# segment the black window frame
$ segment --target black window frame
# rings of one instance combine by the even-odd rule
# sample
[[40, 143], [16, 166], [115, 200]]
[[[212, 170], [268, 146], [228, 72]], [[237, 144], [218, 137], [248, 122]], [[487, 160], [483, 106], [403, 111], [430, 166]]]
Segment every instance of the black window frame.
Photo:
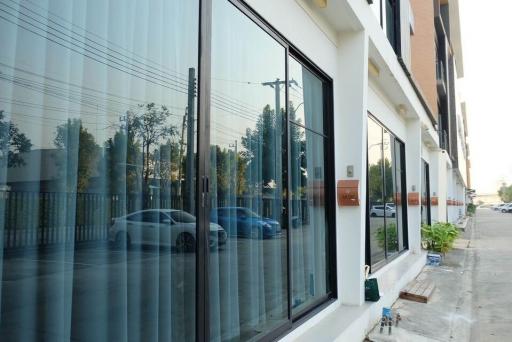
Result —
[[[426, 161], [422, 159], [422, 164], [424, 175], [422, 182], [425, 181], [425, 184], [422, 184], [422, 192], [425, 191], [426, 195], [425, 201], [425, 205], [427, 221], [426, 224], [431, 225], [432, 222], [431, 217], [431, 205], [430, 184], [430, 165]], [[423, 207], [423, 202], [422, 205]]]
[[[384, 30], [384, 17], [386, 17], [386, 23], [385, 32], [386, 36], [397, 56], [402, 57], [401, 35], [401, 21], [400, 0], [381, 0], [380, 5], [380, 25]], [[387, 8], [388, 2], [393, 11], [393, 15], [394, 21], [391, 26], [387, 21]], [[391, 42], [389, 35], [388, 28], [392, 27], [395, 40]]]
[[[366, 205], [365, 240], [365, 264], [370, 267], [370, 273], [374, 273], [397, 258], [401, 255], [409, 250], [408, 225], [408, 209], [407, 202], [406, 165], [405, 150], [406, 146], [404, 142], [381, 122], [378, 118], [368, 111], [368, 120], [372, 120], [379, 125], [382, 129], [387, 131], [393, 137], [393, 147], [396, 141], [403, 147], [400, 150], [400, 162], [401, 166], [400, 169], [401, 173], [400, 175], [401, 193], [400, 200], [402, 208], [402, 223], [403, 249], [401, 250], [388, 256], [387, 248], [385, 247], [385, 258], [372, 265], [371, 258], [370, 227], [370, 209], [369, 183], [368, 142], [368, 136], [366, 140], [367, 145], [366, 152]], [[384, 213], [384, 221], [386, 225], [386, 216]], [[396, 173], [396, 167], [393, 166], [395, 170]], [[385, 246], [388, 245], [385, 241]]]
[[[333, 79], [320, 68], [242, 0], [224, 0], [232, 4], [260, 28], [284, 47], [286, 52], [285, 69], [287, 83], [289, 79], [288, 62], [292, 57], [323, 81], [324, 122], [325, 186], [325, 206], [329, 237], [326, 242], [328, 257], [329, 292], [292, 316], [291, 283], [291, 255], [290, 246], [291, 230], [287, 228], [287, 266], [288, 320], [284, 323], [260, 338], [261, 341], [271, 341], [286, 335], [337, 299], [336, 230], [336, 208], [334, 150]], [[209, 262], [209, 224], [211, 212], [209, 197], [210, 143], [210, 117], [211, 65], [212, 16], [212, 0], [199, 0], [199, 34], [198, 93], [197, 136], [196, 201], [195, 201], [197, 217], [196, 262], [196, 341], [209, 341], [209, 288], [208, 284]], [[289, 136], [290, 122], [288, 117], [289, 109], [289, 89], [285, 86], [286, 113], [284, 137], [286, 142], [283, 153], [288, 160], [287, 170], [289, 170], [290, 162]], [[290, 195], [289, 191], [290, 173], [284, 175], [284, 185], [286, 206], [283, 212], [286, 228], [291, 227]]]

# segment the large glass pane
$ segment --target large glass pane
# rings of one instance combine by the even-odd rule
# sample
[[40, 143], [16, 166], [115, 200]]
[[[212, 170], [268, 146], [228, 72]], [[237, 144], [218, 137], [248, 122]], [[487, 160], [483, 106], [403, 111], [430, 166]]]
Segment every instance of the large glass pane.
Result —
[[382, 127], [369, 117], [368, 122], [368, 171], [369, 225], [368, 237], [370, 242], [370, 254], [371, 264], [373, 265], [386, 258], [385, 249], [386, 242], [385, 219], [384, 186], [383, 182], [384, 170], [382, 149], [383, 143]]
[[384, 160], [383, 164], [384, 172], [384, 194], [386, 230], [386, 246], [387, 256], [390, 256], [398, 251], [398, 235], [400, 234], [397, 225], [398, 225], [396, 211], [396, 205], [395, 201], [396, 195], [396, 186], [397, 181], [396, 168], [394, 162], [395, 153], [394, 152], [394, 138], [389, 132], [384, 129], [383, 140], [383, 154]]
[[324, 126], [323, 122], [324, 112], [323, 81], [317, 77], [306, 68], [293, 58], [289, 59], [289, 95], [290, 101], [289, 105], [290, 115], [290, 120], [309, 129], [313, 130], [320, 133], [324, 133]]
[[[0, 147], [0, 270], [1, 278], [0, 341], [195, 341], [195, 241], [196, 235], [194, 187], [195, 181], [195, 127], [198, 44], [198, 0], [150, 1], [124, 0], [97, 0], [83, 1], [61, 0], [33, 1], [10, 0], [0, 2]], [[222, 243], [222, 228], [213, 224], [210, 229], [218, 234], [210, 240], [213, 247]]]
[[290, 143], [291, 163], [290, 167], [291, 215], [291, 249], [292, 257], [291, 261], [292, 289], [292, 313], [298, 312], [319, 298], [327, 294], [329, 290], [328, 259], [327, 241], [328, 237], [328, 224], [326, 220], [325, 195], [325, 160], [324, 148], [325, 138], [321, 135], [312, 132], [294, 124], [290, 124]]
[[285, 100], [285, 49], [264, 31], [226, 0], [213, 0], [212, 67], [210, 173], [211, 223], [223, 228], [229, 236], [225, 245], [220, 248], [211, 251], [209, 280], [210, 318], [210, 334], [212, 340], [244, 340], [260, 337], [288, 319], [286, 235], [282, 231], [283, 186], [282, 141]]

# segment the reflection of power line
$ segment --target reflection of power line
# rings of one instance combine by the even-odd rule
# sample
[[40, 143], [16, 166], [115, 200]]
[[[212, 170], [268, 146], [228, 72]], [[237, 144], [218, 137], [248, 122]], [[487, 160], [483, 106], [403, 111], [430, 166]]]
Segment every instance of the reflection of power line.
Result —
[[[79, 34], [71, 29], [71, 33], [86, 40], [84, 41], [79, 39], [69, 34], [16, 9], [5, 4], [3, 5], [14, 10], [20, 15], [17, 16], [3, 9], [0, 10], [8, 16], [14, 17], [18, 22], [13, 21], [4, 16], [0, 16], [3, 19], [42, 38], [54, 43], [64, 48], [102, 64], [127, 74], [172, 90], [183, 93], [190, 93], [182, 86], [187, 85], [178, 80], [167, 77], [159, 73], [162, 71], [152, 67], [157, 73], [148, 70], [147, 66], [142, 67], [132, 62], [140, 63], [140, 62], [105, 46]], [[212, 96], [212, 105], [222, 110], [250, 120], [257, 121], [247, 114], [254, 113], [259, 116], [260, 112], [244, 105], [238, 100], [229, 98], [225, 96], [213, 93]], [[37, 89], [46, 94], [59, 97], [66, 100], [72, 100], [69, 89], [64, 93], [58, 93], [58, 88], [53, 88], [47, 85]], [[91, 103], [92, 99], [88, 98], [84, 98], [84, 94], [78, 94], [79, 98], [72, 101], [96, 109], [100, 106], [96, 101]], [[18, 78], [14, 77], [10, 80], [18, 83], [18, 85], [35, 90], [29, 79], [27, 84]], [[50, 19], [35, 12], [24, 6], [20, 6], [32, 13], [67, 30], [67, 28]], [[102, 50], [86, 42], [93, 42], [108, 49]], [[112, 54], [114, 53], [128, 58], [133, 62], [127, 61]], [[46, 36], [41, 34], [37, 30], [44, 32]], [[23, 25], [19, 22], [26, 23]]]
[[[175, 78], [175, 80], [159, 73], [167, 73], [165, 71], [151, 67], [152, 69], [157, 70], [158, 73], [147, 70], [148, 65], [141, 66], [131, 63], [112, 54], [101, 50], [96, 47], [89, 44], [32, 17], [5, 4], [3, 4], [9, 8], [43, 26], [41, 27], [27, 20], [17, 17], [1, 8], [0, 11], [12, 16], [19, 20], [56, 38], [70, 45], [66, 46], [59, 42], [44, 36], [24, 26], [9, 20], [1, 15], [0, 17], [9, 22], [32, 33], [79, 54], [89, 58], [97, 62], [133, 76], [178, 92], [185, 93], [187, 83], [177, 80], [175, 75], [167, 74]], [[225, 104], [231, 106], [231, 110], [240, 111], [240, 110], [255, 111], [239, 103], [240, 101], [231, 99], [225, 96], [213, 92], [212, 97]], [[106, 47], [107, 51], [116, 53], [127, 58], [131, 58], [79, 34], [71, 30], [72, 33], [87, 41], [91, 41], [100, 46]], [[20, 6], [25, 8], [29, 11], [67, 30], [67, 28], [46, 17], [35, 12], [24, 6]], [[74, 46], [88, 53], [88, 54], [74, 49], [69, 46]], [[48, 31], [45, 27], [59, 33], [58, 34]], [[128, 72], [122, 68], [127, 69], [133, 73]], [[82, 45], [72, 42], [74, 41], [78, 42]], [[60, 34], [68, 38], [63, 38]], [[134, 59], [133, 61], [140, 63]], [[104, 55], [111, 58], [106, 58]]]
[[[0, 11], [12, 16], [19, 21], [21, 21], [42, 31], [48, 35], [54, 37], [53, 39], [47, 36], [45, 36], [33, 30], [13, 21], [8, 19], [4, 16], [0, 15], [1, 18], [19, 27], [40, 37], [94, 61], [119, 71], [154, 84], [160, 86], [179, 92], [186, 94], [186, 88], [179, 87], [179, 85], [167, 84], [165, 80], [157, 79], [143, 72], [138, 72], [132, 68], [129, 67], [108, 59], [98, 54], [71, 42], [47, 30], [45, 30], [37, 26], [2, 9]], [[56, 40], [57, 39], [61, 40], [70, 45], [69, 47]], [[83, 50], [82, 52], [72, 47], [73, 46]], [[85, 54], [83, 51], [89, 52], [89, 54]]]
[[[8, 5], [4, 4], [7, 7], [43, 26], [42, 28], [32, 23], [18, 17], [18, 20], [21, 20], [34, 27], [45, 31], [45, 33], [50, 34], [70, 44], [80, 47], [76, 44], [49, 31], [43, 28], [48, 28], [89, 48], [84, 50], [97, 56], [102, 57], [95, 52], [99, 52], [106, 55], [112, 59], [110, 59], [106, 59], [120, 66], [126, 67], [118, 62], [114, 62], [113, 59], [116, 60], [143, 71], [139, 71], [131, 69], [133, 71], [141, 73], [147, 76], [152, 75], [156, 75], [157, 77], [161, 77], [165, 80], [171, 80], [177, 84], [175, 85], [180, 85], [187, 86], [186, 79], [184, 83], [178, 79], [175, 75], [170, 75], [175, 78], [173, 79], [161, 75], [162, 71], [163, 70], [157, 69], [157, 73], [147, 70], [148, 65], [143, 64], [144, 68], [134, 63], [130, 63], [125, 60], [114, 55], [113, 52], [128, 59], [134, 61], [131, 57], [122, 54], [110, 48], [73, 31], [57, 23], [46, 16], [33, 11], [23, 5], [19, 5], [46, 21], [51, 22], [59, 26], [81, 38], [82, 40], [77, 39], [71, 35], [48, 24], [40, 21], [31, 16]], [[99, 49], [85, 42], [87, 41], [92, 42], [99, 46], [104, 47], [104, 51]], [[0, 11], [13, 15], [12, 14], [1, 9]], [[144, 72], [149, 72], [149, 74], [145, 74]]]
[[[13, 67], [4, 63], [0, 62], [0, 65], [25, 74], [43, 79], [45, 82], [38, 82], [27, 78], [23, 78], [19, 76], [9, 76], [0, 72], [0, 78], [5, 77], [11, 79], [22, 80], [26, 82], [26, 84], [38, 85], [40, 87], [44, 87], [59, 90], [65, 95], [70, 93], [80, 97], [93, 100], [96, 105], [103, 102], [108, 102], [124, 106], [123, 110], [134, 108], [139, 104], [147, 102], [147, 100], [144, 100], [117, 95], [106, 91], [102, 91], [69, 82], [62, 81], [54, 78], [36, 73], [23, 69], [17, 67]], [[166, 107], [180, 110], [184, 110], [186, 108], [165, 104]], [[127, 100], [131, 102], [135, 102], [135, 104], [128, 103], [108, 97], [111, 97]], [[66, 87], [60, 87], [56, 85], [50, 85], [49, 82], [59, 83]], [[86, 93], [88, 92], [95, 93], [108, 96], [104, 97]], [[80, 89], [78, 91], [69, 89], [69, 87]]]
[[[129, 50], [114, 42], [98, 35], [93, 32], [86, 29], [50, 11], [46, 8], [44, 8], [29, 0], [24, 0], [27, 2], [40, 9], [45, 13], [59, 19], [64, 22], [79, 29], [86, 33], [99, 39], [104, 41], [110, 45], [114, 46], [144, 60], [160, 67], [164, 67], [163, 65], [156, 62], [152, 60], [142, 56], [133, 51]], [[176, 75], [183, 75], [182, 80], [187, 81], [186, 77], [187, 75], [183, 73], [173, 70], [167, 69], [170, 71], [175, 73]], [[49, 17], [47, 19], [53, 22]], [[101, 44], [96, 42], [99, 45]], [[179, 76], [175, 77], [180, 78]]]

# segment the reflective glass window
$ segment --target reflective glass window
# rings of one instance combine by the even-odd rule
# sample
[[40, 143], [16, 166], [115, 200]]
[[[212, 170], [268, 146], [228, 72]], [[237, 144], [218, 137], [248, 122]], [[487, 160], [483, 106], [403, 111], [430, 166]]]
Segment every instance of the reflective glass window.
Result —
[[195, 216], [196, 102], [195, 86], [198, 72], [199, 1], [195, 0], [93, 0], [87, 1], [65, 0], [30, 1], [8, 0], [0, 3], [0, 137], [2, 152], [0, 156], [0, 267], [1, 280], [0, 341], [195, 341], [196, 261], [195, 252], [196, 226], [192, 223], [173, 228], [159, 222], [159, 211], [177, 209]]
[[367, 230], [367, 250], [368, 262], [373, 266], [379, 266], [388, 258], [407, 248], [406, 201], [405, 195], [401, 193], [405, 187], [405, 179], [404, 158], [405, 154], [404, 145], [390, 132], [370, 116], [368, 122], [368, 177]]
[[285, 94], [286, 74], [285, 70], [286, 52], [284, 47], [227, 0], [214, 0], [213, 4], [210, 145], [210, 205], [212, 209], [210, 230], [220, 226], [228, 233], [227, 241], [221, 248], [211, 249], [209, 274], [210, 332], [211, 340], [246, 340], [264, 335], [288, 319], [287, 278], [287, 247], [286, 236], [283, 232], [283, 146], [287, 145], [283, 138], [283, 121], [286, 105]]
[[290, 116], [290, 183], [291, 205], [291, 243], [292, 313], [299, 312], [316, 300], [330, 292], [328, 267], [329, 257], [327, 241], [329, 237], [329, 226], [326, 215], [325, 183], [326, 179], [325, 168], [325, 145], [327, 140], [323, 133], [323, 124], [325, 101], [323, 81], [294, 59], [290, 59], [290, 82], [289, 86], [290, 102], [289, 106]]

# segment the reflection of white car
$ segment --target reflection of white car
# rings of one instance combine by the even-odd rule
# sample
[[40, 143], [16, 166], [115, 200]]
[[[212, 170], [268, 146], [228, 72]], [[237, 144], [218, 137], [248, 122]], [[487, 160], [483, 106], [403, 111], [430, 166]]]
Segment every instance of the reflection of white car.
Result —
[[[163, 246], [176, 247], [178, 251], [189, 252], [194, 251], [196, 246], [196, 217], [182, 210], [168, 209], [148, 209], [134, 212], [124, 216], [113, 219], [113, 223], [109, 230], [109, 240], [114, 243], [118, 247], [128, 246], [132, 243], [139, 244]], [[224, 244], [227, 238], [227, 234], [221, 226], [214, 223], [210, 223], [210, 246], [212, 247]]]
[[[387, 217], [395, 217], [396, 213], [396, 209], [395, 209], [394, 205], [391, 205], [387, 204], [386, 206], [382, 205], [374, 205], [371, 207], [370, 214], [371, 217], [384, 217], [385, 214], [386, 216]], [[387, 208], [384, 210], [385, 206]]]

